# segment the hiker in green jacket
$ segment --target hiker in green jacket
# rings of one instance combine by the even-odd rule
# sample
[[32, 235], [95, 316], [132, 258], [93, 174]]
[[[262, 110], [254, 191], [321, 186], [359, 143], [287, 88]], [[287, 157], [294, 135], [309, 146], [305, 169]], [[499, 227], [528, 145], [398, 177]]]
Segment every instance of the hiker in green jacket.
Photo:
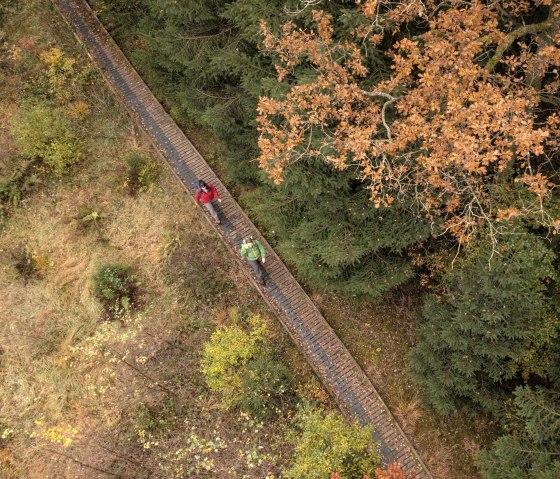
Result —
[[240, 251], [241, 256], [247, 260], [261, 285], [265, 285], [265, 278], [264, 280], [265, 271], [263, 265], [266, 259], [266, 252], [264, 247], [260, 241], [256, 240], [249, 236], [244, 239]]

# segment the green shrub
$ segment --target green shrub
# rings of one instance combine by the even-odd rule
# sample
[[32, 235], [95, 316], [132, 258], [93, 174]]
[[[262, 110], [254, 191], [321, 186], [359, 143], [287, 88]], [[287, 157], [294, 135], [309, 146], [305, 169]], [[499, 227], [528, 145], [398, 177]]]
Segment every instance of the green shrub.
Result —
[[102, 303], [106, 311], [115, 315], [129, 310], [133, 303], [137, 292], [137, 284], [136, 279], [132, 272], [131, 268], [123, 264], [117, 263], [115, 264], [103, 265], [99, 267], [93, 277], [94, 294]]
[[251, 360], [246, 364], [241, 373], [241, 396], [238, 403], [240, 408], [254, 417], [259, 418], [267, 418], [272, 416], [279, 412], [282, 401], [290, 392], [290, 384], [293, 378], [291, 372], [283, 363], [276, 359], [265, 355]]
[[288, 479], [329, 479], [332, 472], [337, 472], [346, 479], [361, 479], [373, 470], [379, 461], [379, 457], [373, 440], [371, 428], [362, 428], [355, 424], [347, 424], [340, 414], [331, 412], [326, 414], [319, 408], [306, 403], [301, 405], [294, 419], [295, 428], [288, 435], [288, 440], [294, 446], [293, 465], [284, 472], [284, 477]]
[[235, 405], [239, 406], [243, 411], [258, 419], [270, 417], [279, 411], [281, 403], [290, 394], [291, 373], [285, 365], [267, 353], [268, 339], [268, 331], [265, 323], [259, 315], [249, 317], [250, 330], [246, 331], [237, 324], [223, 327], [214, 332], [209, 342], [204, 346], [202, 368], [208, 387], [213, 391], [219, 393], [222, 399], [222, 404], [225, 408]]
[[50, 92], [56, 99], [63, 101], [68, 101], [72, 96], [72, 83], [77, 75], [75, 67], [76, 61], [72, 58], [67, 57], [65, 53], [58, 48], [53, 48], [40, 54], [40, 59], [47, 68], [46, 75]]
[[125, 185], [128, 189], [130, 195], [134, 196], [140, 192], [149, 190], [159, 177], [160, 172], [158, 162], [152, 158], [136, 153], [132, 153], [127, 158], [127, 170], [125, 178]]
[[168, 398], [167, 400], [153, 404], [141, 403], [133, 413], [136, 430], [143, 430], [153, 435], [163, 434], [168, 430], [171, 425], [171, 423], [177, 413], [175, 406], [172, 400]]
[[80, 144], [73, 131], [66, 113], [60, 108], [53, 108], [46, 103], [23, 105], [13, 119], [12, 126], [12, 131], [21, 155], [32, 160], [41, 160], [46, 168], [58, 176], [64, 174], [72, 164], [79, 160], [82, 154]]
[[256, 314], [248, 319], [252, 329], [247, 332], [236, 324], [220, 328], [212, 334], [210, 341], [204, 345], [202, 364], [202, 370], [209, 388], [213, 391], [221, 394], [224, 407], [228, 407], [238, 402], [242, 395], [241, 391], [243, 382], [242, 377], [242, 367], [251, 359], [257, 356], [261, 351], [267, 335], [267, 328], [263, 319]]

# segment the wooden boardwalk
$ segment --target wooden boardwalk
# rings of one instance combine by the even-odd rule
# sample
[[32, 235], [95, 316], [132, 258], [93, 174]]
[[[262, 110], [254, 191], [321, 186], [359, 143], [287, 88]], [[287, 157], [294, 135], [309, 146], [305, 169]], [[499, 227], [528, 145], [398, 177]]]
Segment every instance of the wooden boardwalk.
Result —
[[52, 0], [100, 69], [111, 87], [150, 139], [154, 146], [182, 184], [188, 194], [194, 195], [196, 181], [200, 178], [217, 187], [223, 200], [216, 208], [222, 221], [221, 226], [214, 225], [220, 236], [236, 256], [242, 239], [250, 234], [261, 239], [268, 253], [266, 266], [267, 286], [255, 286], [274, 310], [298, 347], [346, 416], [362, 424], [374, 427], [383, 463], [399, 462], [406, 472], [416, 471], [416, 479], [434, 479], [415, 451], [374, 387], [311, 300], [245, 214], [198, 152], [156, 99], [94, 14], [85, 0]]

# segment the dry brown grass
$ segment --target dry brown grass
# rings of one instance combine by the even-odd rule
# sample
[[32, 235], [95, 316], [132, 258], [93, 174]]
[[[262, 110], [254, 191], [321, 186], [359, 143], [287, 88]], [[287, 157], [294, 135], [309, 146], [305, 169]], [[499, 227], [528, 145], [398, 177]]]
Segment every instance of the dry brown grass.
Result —
[[426, 463], [435, 478], [453, 478], [457, 477], [456, 469], [453, 466], [454, 462], [450, 448], [440, 446], [431, 450], [425, 459]]
[[[23, 242], [48, 256], [50, 264], [46, 277], [25, 282], [19, 276], [9, 255], [4, 257], [0, 265], [0, 288], [4, 292], [1, 304], [3, 360], [2, 418], [17, 419], [18, 427], [33, 430], [35, 419], [44, 418], [50, 425], [71, 424], [81, 432], [72, 451], [50, 446], [38, 454], [23, 432], [11, 445], [24, 468], [11, 477], [96, 477], [91, 469], [85, 469], [76, 460], [102, 469], [108, 465], [100, 443], [93, 443], [93, 434], [102, 437], [118, 451], [118, 440], [106, 424], [120, 424], [128, 414], [121, 407], [131, 412], [146, 403], [160, 404], [168, 390], [179, 411], [208, 409], [218, 415], [208, 397], [201, 402], [192, 393], [201, 394], [197, 351], [209, 334], [214, 311], [221, 311], [254, 295], [238, 270], [228, 271], [227, 253], [191, 203], [167, 173], [157, 188], [134, 199], [121, 190], [118, 181], [122, 155], [117, 153], [107, 160], [94, 159], [67, 184], [63, 183], [51, 190], [33, 195], [10, 219], [0, 237], [0, 249], [6, 251]], [[99, 264], [117, 261], [132, 265], [141, 281], [143, 329], [138, 343], [122, 346], [117, 351], [131, 359], [112, 366], [98, 362], [79, 367], [66, 360], [70, 350], [99, 328], [100, 308], [92, 293], [91, 276]], [[184, 253], [194, 248], [208, 269], [216, 262], [230, 283], [240, 286], [220, 301], [207, 306], [203, 297], [190, 299], [184, 294], [204, 271], [189, 270], [180, 277]], [[84, 231], [74, 219], [77, 205], [87, 204], [93, 196], [105, 215], [98, 231]], [[237, 418], [222, 418], [221, 434], [232, 440], [237, 435], [231, 428]], [[106, 396], [95, 396], [87, 384], [104, 384], [108, 377]], [[220, 456], [220, 467], [233, 467], [237, 458]], [[193, 324], [188, 322], [196, 309], [202, 316]], [[108, 176], [96, 176], [95, 170], [101, 166]], [[133, 467], [125, 470], [126, 477], [136, 477]], [[175, 269], [171, 278], [178, 278], [184, 283], [172, 281], [166, 271]], [[171, 441], [165, 447], [174, 447], [176, 441]], [[46, 453], [47, 449], [55, 449], [57, 453]], [[179, 263], [170, 268], [169, 261]], [[170, 428], [179, 427], [174, 421]]]
[[[222, 477], [246, 474], [252, 478], [264, 476], [263, 467], [277, 471], [288, 456], [280, 439], [284, 423], [271, 424], [257, 433], [235, 412], [222, 412], [205, 387], [200, 370], [199, 351], [217, 324], [225, 322], [230, 309], [261, 314], [271, 320], [268, 310], [196, 208], [170, 174], [163, 170], [155, 187], [132, 198], [123, 184], [127, 154], [136, 149], [147, 155], [150, 149], [101, 83], [89, 91], [91, 114], [82, 130], [87, 156], [62, 180], [46, 178], [9, 217], [0, 231], [0, 405], [0, 434], [12, 429], [0, 443], [0, 476], [10, 479], [85, 478], [107, 477], [106, 471], [131, 479], [162, 477], [157, 465], [163, 455], [185, 445], [192, 424], [203, 438], [218, 434], [231, 444], [215, 460]], [[131, 319], [138, 319], [138, 328], [133, 321], [100, 322], [101, 307], [92, 292], [91, 276], [100, 264], [119, 262], [131, 265], [140, 281], [140, 304]], [[32, 42], [35, 47], [59, 45], [73, 37], [52, 15], [48, 0], [30, 0], [26, 18], [17, 19], [19, 29], [11, 34], [16, 44], [20, 35], [41, 38]], [[13, 258], [24, 244], [48, 260], [43, 277], [21, 278]], [[275, 321], [270, 323], [274, 343], [302, 378], [312, 374]], [[16, 81], [24, 82], [23, 76], [10, 82], [9, 95], [0, 96], [0, 119], [15, 111], [14, 95], [26, 93], [13, 88]], [[262, 467], [248, 468], [246, 456], [239, 458], [238, 447], [247, 452], [262, 445], [269, 455]], [[155, 428], [161, 445], [148, 452], [138, 443], [137, 430]], [[86, 227], [77, 220], [80, 209], [94, 207], [103, 215], [94, 227]], [[64, 435], [74, 427], [78, 433], [67, 448], [58, 443], [51, 427], [61, 427]], [[0, 129], [0, 144], [10, 144], [10, 162], [14, 157], [13, 142], [7, 129]], [[147, 408], [154, 411], [154, 418], [145, 418], [140, 412]], [[157, 421], [163, 421], [166, 429], [159, 431]]]
[[425, 412], [421, 404], [420, 395], [416, 393], [411, 399], [407, 399], [403, 398], [393, 410], [393, 413], [397, 419], [399, 424], [406, 434], [412, 434], [416, 429], [418, 421], [424, 416]]
[[[48, 193], [37, 193], [11, 217], [0, 237], [0, 249], [6, 251], [23, 242], [48, 255], [51, 265], [44, 279], [25, 282], [19, 276], [10, 257], [5, 257], [0, 266], [0, 288], [3, 292], [3, 300], [0, 304], [0, 317], [6, 318], [2, 326], [2, 343], [4, 351], [3, 372], [4, 383], [2, 417], [19, 418], [32, 430], [35, 419], [45, 417], [52, 425], [68, 421], [74, 424], [82, 419], [71, 413], [83, 397], [91, 398], [85, 388], [83, 371], [70, 366], [64, 359], [70, 347], [96, 330], [101, 309], [92, 294], [91, 277], [98, 264], [118, 261], [133, 265], [142, 281], [146, 334], [155, 338], [154, 345], [140, 348], [148, 358], [158, 355], [162, 340], [185, 318], [180, 289], [164, 281], [162, 266], [170, 235], [178, 236], [192, 226], [204, 228], [196, 210], [169, 176], [165, 174], [160, 187], [133, 200], [120, 190], [109, 169], [120, 170], [120, 154], [102, 165], [91, 163], [74, 177], [71, 184], [63, 183]], [[99, 241], [98, 232], [84, 232], [74, 219], [76, 206], [88, 202], [93, 195], [105, 214], [100, 233], [106, 241]], [[132, 409], [144, 399], [140, 395], [136, 398], [126, 398], [121, 392], [135, 393], [131, 386], [139, 387], [138, 378], [130, 379], [131, 370], [118, 375], [129, 386], [92, 409], [105, 418], [113, 416], [114, 398], [121, 398]], [[104, 366], [97, 371], [89, 371], [90, 379], [99, 380], [108, 372]], [[101, 166], [109, 173], [91, 182], [92, 171]], [[31, 471], [35, 468], [33, 458], [26, 457]], [[190, 244], [179, 244], [177, 248], [189, 248]], [[161, 378], [160, 371], [150, 373]], [[36, 459], [44, 464], [40, 454]], [[86, 192], [81, 185], [89, 185]]]

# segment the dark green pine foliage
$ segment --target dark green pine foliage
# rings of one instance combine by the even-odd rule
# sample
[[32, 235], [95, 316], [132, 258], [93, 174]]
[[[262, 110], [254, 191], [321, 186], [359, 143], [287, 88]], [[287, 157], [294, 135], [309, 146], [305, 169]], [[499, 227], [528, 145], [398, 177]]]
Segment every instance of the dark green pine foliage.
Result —
[[414, 270], [405, 254], [409, 245], [429, 236], [430, 226], [402, 204], [389, 208], [373, 208], [367, 193], [361, 184], [355, 180], [355, 171], [340, 172], [321, 162], [303, 161], [287, 170], [284, 182], [278, 186], [264, 186], [243, 197], [243, 206], [250, 211], [266, 225], [268, 236], [275, 239], [276, 249], [284, 259], [293, 265], [299, 278], [317, 289], [373, 298], [377, 298], [386, 291], [403, 283], [414, 275]]
[[558, 383], [555, 391], [541, 387], [534, 388], [520, 387], [515, 391], [515, 413], [506, 428], [509, 433], [496, 440], [491, 450], [480, 453], [477, 462], [486, 479], [560, 479], [560, 392]]
[[461, 406], [486, 411], [499, 416], [506, 401], [514, 388], [526, 381], [552, 382], [559, 377], [560, 348], [557, 341], [560, 331], [557, 305], [548, 291], [557, 289], [557, 279], [553, 263], [555, 256], [542, 240], [531, 234], [512, 234], [504, 237], [492, 259], [490, 245], [485, 241], [481, 247], [475, 248], [443, 278], [442, 293], [429, 296], [422, 312], [424, 323], [420, 328], [418, 343], [410, 354], [410, 370], [413, 377], [423, 389], [426, 403], [438, 412], [446, 414]]
[[89, 3], [101, 20], [106, 28], [110, 31], [112, 36], [120, 43], [124, 50], [130, 51], [135, 39], [136, 41], [142, 33], [136, 29], [141, 19], [145, 18], [148, 13], [148, 5], [146, 0], [90, 0]]

